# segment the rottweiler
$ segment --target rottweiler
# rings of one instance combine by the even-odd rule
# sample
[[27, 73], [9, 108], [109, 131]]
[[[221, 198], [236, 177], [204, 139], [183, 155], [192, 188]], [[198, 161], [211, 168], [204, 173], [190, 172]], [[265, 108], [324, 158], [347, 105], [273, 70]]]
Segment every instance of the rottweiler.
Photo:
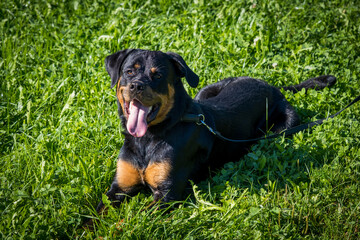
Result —
[[[322, 76], [310, 79], [297, 85], [278, 88], [270, 85], [263, 81], [247, 77], [235, 77], [225, 79], [201, 89], [194, 99], [190, 97], [185, 89], [181, 79], [185, 78], [190, 87], [196, 88], [200, 79], [189, 67], [180, 55], [172, 52], [151, 51], [138, 49], [124, 49], [106, 57], [105, 62], [106, 69], [110, 76], [112, 88], [116, 86], [116, 93], [119, 113], [125, 139], [118, 156], [116, 173], [110, 189], [106, 194], [108, 198], [115, 206], [121, 203], [127, 195], [133, 195], [146, 185], [153, 192], [154, 202], [160, 201], [165, 204], [171, 201], [183, 199], [185, 190], [190, 180], [197, 182], [207, 177], [210, 169], [215, 169], [230, 161], [238, 161], [248, 150], [251, 143], [232, 143], [219, 139], [205, 127], [190, 121], [184, 121], [184, 116], [193, 115], [201, 115], [206, 124], [228, 138], [241, 139], [252, 139], [263, 135], [270, 131], [276, 133], [299, 124], [299, 118], [293, 107], [287, 101], [279, 89], [289, 90], [295, 92], [305, 89], [320, 89], [332, 85], [336, 82], [336, 78], [332, 76]], [[101, 200], [96, 211], [101, 212], [104, 206]]]

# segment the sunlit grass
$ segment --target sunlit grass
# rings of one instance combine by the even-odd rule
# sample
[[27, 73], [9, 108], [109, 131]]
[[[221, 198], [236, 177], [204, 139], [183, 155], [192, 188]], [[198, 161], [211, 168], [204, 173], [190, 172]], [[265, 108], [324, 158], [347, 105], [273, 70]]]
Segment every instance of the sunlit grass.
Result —
[[110, 209], [108, 215], [100, 217], [96, 229], [92, 232], [80, 229], [84, 216], [93, 216], [96, 205], [109, 186], [114, 175], [116, 158], [123, 141], [117, 113], [116, 98], [104, 66], [104, 57], [111, 53], [126, 48], [139, 48], [176, 52], [182, 55], [188, 64], [201, 78], [197, 90], [185, 85], [192, 97], [203, 86], [231, 76], [248, 76], [263, 79], [275, 86], [294, 84], [311, 77], [324, 74], [333, 74], [339, 79], [334, 87], [318, 92], [284, 93], [304, 122], [325, 117], [343, 107], [360, 93], [360, 5], [355, 1], [284, 1], [280, 0], [248, 1], [181, 1], [175, 4], [164, 1], [124, 1], [116, 2], [96, 1], [35, 1], [1, 1], [0, 6], [0, 50], [0, 239], [122, 238], [139, 239], [299, 239], [303, 238], [336, 239], [355, 239], [359, 237], [360, 225], [360, 147], [359, 105], [355, 105], [334, 119], [309, 131], [304, 131], [286, 139], [279, 138], [254, 145], [248, 154], [235, 163], [229, 163], [206, 181], [192, 186], [190, 197], [171, 211], [144, 210], [152, 200], [151, 193], [144, 192], [127, 201], [118, 209]]

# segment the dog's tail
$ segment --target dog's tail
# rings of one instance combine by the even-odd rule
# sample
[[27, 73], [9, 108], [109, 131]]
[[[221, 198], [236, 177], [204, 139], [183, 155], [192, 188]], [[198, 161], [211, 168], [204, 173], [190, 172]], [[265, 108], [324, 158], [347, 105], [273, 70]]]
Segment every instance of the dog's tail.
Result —
[[331, 75], [325, 75], [321, 76], [309, 79], [296, 85], [290, 86], [288, 86], [280, 87], [285, 90], [289, 90], [295, 93], [305, 88], [307, 91], [307, 89], [311, 89], [320, 90], [326, 87], [329, 87], [335, 84], [336, 82], [336, 77], [335, 77]]

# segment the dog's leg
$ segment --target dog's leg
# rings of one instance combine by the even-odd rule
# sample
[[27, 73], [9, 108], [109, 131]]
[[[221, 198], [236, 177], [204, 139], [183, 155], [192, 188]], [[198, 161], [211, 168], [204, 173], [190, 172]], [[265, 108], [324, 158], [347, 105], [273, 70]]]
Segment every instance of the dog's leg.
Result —
[[[127, 191], [121, 190], [116, 181], [114, 181], [111, 186], [110, 190], [106, 193], [106, 195], [111, 202], [111, 203], [114, 207], [118, 207], [125, 199], [128, 196], [132, 196], [136, 194], [139, 190], [140, 189], [139, 187], [128, 189]], [[96, 220], [92, 218], [86, 218], [82, 227], [88, 229], [92, 231], [94, 228], [94, 224]], [[101, 199], [98, 205], [97, 204], [96, 212], [99, 214], [107, 214], [107, 209], [105, 205]]]
[[204, 100], [213, 97], [217, 96], [220, 91], [221, 91], [223, 87], [221, 83], [222, 82], [213, 84], [208, 86], [206, 86], [199, 91], [195, 97], [194, 100]]
[[273, 133], [278, 133], [286, 129], [292, 128], [293, 127], [299, 125], [300, 121], [300, 120], [297, 114], [292, 106], [287, 102], [285, 98], [281, 99], [283, 100], [278, 101], [274, 107], [269, 111], [268, 115], [269, 115], [268, 119], [263, 119], [259, 123], [257, 127], [259, 130], [260, 135], [262, 135], [267, 132], [270, 131], [275, 132]]
[[185, 191], [185, 189], [188, 185], [188, 181], [190, 173], [192, 169], [186, 166], [184, 166], [171, 170], [171, 174], [166, 174], [162, 176], [160, 175], [166, 173], [161, 171], [151, 172], [152, 174], [147, 175], [148, 184], [153, 193], [153, 201], [148, 208], [158, 203], [158, 207], [162, 209], [167, 208], [171, 205], [171, 206], [175, 206], [173, 204], [169, 204], [183, 199], [183, 195]]
[[[111, 202], [111, 203], [114, 207], [118, 207], [125, 199], [128, 196], [132, 196], [136, 194], [138, 192], [139, 188], [133, 188], [126, 191], [123, 190], [119, 188], [118, 184], [114, 181], [111, 186], [110, 190], [106, 193], [106, 195]], [[101, 200], [98, 205], [96, 209], [97, 213], [99, 213], [99, 214], [103, 212], [105, 208], [105, 206], [102, 200]]]
[[273, 124], [273, 128], [271, 130], [274, 132], [278, 133], [282, 131], [283, 130], [291, 128], [296, 126], [299, 125], [300, 121], [298, 115], [293, 108], [284, 98], [278, 105], [276, 110], [273, 116], [275, 116], [275, 120], [272, 120]]
[[208, 99], [216, 96], [229, 84], [235, 81], [236, 81], [237, 78], [228, 78], [226, 79], [225, 79], [207, 86], [203, 87], [196, 95], [194, 99], [195, 100], [199, 100], [199, 101]]
[[[114, 179], [109, 191], [106, 194], [112, 205], [116, 207], [120, 205], [124, 200], [127, 196], [134, 196], [140, 190], [143, 185], [141, 176], [140, 172], [137, 168], [133, 166], [131, 162], [120, 158], [117, 163], [117, 170]], [[105, 205], [101, 199], [96, 209], [98, 214], [106, 214], [107, 209]], [[92, 219], [88, 219], [83, 226], [92, 230], [94, 222]]]
[[[141, 170], [140, 170], [132, 164], [132, 162], [125, 159], [119, 158], [117, 164], [117, 168], [113, 183], [112, 184], [110, 190], [106, 194], [108, 198], [114, 206], [118, 206], [125, 198], [127, 195], [131, 196], [137, 193], [143, 184], [143, 180], [141, 174], [140, 175]], [[104, 206], [102, 200], [97, 207], [97, 213], [101, 212], [101, 211]]]

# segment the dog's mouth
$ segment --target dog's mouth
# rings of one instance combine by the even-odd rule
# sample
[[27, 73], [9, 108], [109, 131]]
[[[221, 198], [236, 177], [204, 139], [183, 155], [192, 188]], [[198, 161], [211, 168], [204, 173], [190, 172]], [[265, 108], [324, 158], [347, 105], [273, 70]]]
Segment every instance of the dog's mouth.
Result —
[[128, 131], [132, 136], [137, 137], [142, 137], [146, 133], [148, 126], [149, 123], [155, 119], [160, 109], [161, 104], [159, 103], [153, 105], [149, 107], [146, 106], [142, 104], [139, 100], [135, 99], [133, 99], [133, 100], [129, 102], [125, 102], [124, 111], [125, 109], [125, 115], [127, 119], [127, 123], [126, 126]]

